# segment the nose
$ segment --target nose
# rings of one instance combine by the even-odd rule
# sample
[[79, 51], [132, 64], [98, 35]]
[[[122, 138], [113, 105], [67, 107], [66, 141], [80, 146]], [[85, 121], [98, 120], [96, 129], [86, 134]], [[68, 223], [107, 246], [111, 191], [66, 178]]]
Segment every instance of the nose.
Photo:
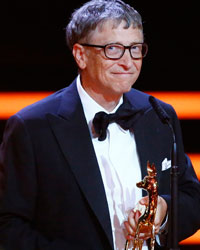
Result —
[[123, 56], [119, 59], [119, 65], [120, 65], [125, 69], [129, 69], [133, 66], [134, 62], [134, 58], [133, 60], [128, 49], [126, 49]]

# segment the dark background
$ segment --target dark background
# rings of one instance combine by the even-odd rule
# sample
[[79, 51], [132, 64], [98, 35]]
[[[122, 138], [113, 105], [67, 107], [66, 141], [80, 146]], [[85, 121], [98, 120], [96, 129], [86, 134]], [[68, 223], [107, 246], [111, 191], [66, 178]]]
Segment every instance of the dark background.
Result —
[[[55, 1], [45, 0], [28, 1], [22, 0], [18, 1], [10, 0], [4, 1], [0, 4], [1, 27], [0, 32], [0, 80], [0, 91], [45, 90], [56, 90], [70, 83], [76, 75], [76, 66], [72, 61], [71, 53], [68, 49], [65, 43], [65, 27], [69, 20], [71, 12], [86, 1], [74, 0], [70, 3], [66, 0], [59, 0]], [[199, 74], [199, 48], [200, 46], [198, 1], [190, 1], [186, 4], [181, 1], [156, 1], [126, 0], [127, 3], [134, 3], [134, 7], [139, 11], [143, 18], [146, 41], [149, 45], [149, 56], [145, 58], [142, 73], [135, 87], [144, 90], [200, 90], [198, 78]]]
[[[86, 1], [74, 0], [70, 3], [66, 0], [59, 0], [55, 1], [45, 0], [27, 1], [23, 0], [17, 1], [13, 0], [0, 2], [0, 91], [55, 91], [70, 84], [77, 74], [77, 69], [70, 52], [65, 43], [65, 27], [69, 20], [71, 12]], [[139, 11], [143, 18], [145, 37], [146, 41], [149, 45], [149, 51], [148, 55], [144, 60], [142, 72], [135, 86], [138, 89], [145, 91], [167, 91], [200, 91], [199, 76], [200, 37], [199, 34], [199, 10], [198, 1], [189, 1], [188, 3], [180, 1], [157, 1], [125, 0], [130, 4], [134, 3], [134, 7]], [[200, 121], [181, 121], [186, 152], [200, 152], [200, 147], [198, 129], [200, 126]], [[0, 142], [2, 137], [2, 132], [5, 125], [5, 121], [0, 121]]]
[[[21, 0], [19, 1], [9, 0], [0, 2], [0, 91], [55, 91], [70, 84], [72, 80], [76, 77], [77, 69], [70, 52], [67, 47], [65, 41], [65, 27], [69, 20], [72, 11], [86, 1], [75, 0], [71, 1], [64, 0], [50, 1], [51, 0], [29, 1]], [[199, 76], [200, 41], [199, 30], [199, 6], [198, 1], [158, 1], [126, 0], [129, 5], [133, 3], [135, 8], [139, 11], [143, 18], [145, 35], [146, 41], [149, 45], [149, 51], [148, 55], [144, 60], [142, 72], [135, 86], [138, 89], [145, 91], [200, 91]], [[181, 120], [181, 124], [186, 152], [200, 152], [199, 134], [200, 120]], [[0, 143], [6, 121], [0, 120]]]

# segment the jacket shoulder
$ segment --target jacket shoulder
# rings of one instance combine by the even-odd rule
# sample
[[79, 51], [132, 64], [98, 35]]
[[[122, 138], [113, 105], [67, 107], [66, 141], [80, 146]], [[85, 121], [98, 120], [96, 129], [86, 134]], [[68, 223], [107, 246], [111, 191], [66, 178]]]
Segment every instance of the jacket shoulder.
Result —
[[16, 113], [14, 116], [18, 116], [22, 118], [23, 120], [36, 119], [44, 117], [47, 113], [57, 114], [58, 111], [60, 107], [61, 103], [64, 98], [67, 98], [68, 94], [75, 88], [75, 80], [73, 83], [66, 87], [59, 90], [40, 100], [32, 104], [25, 107]]

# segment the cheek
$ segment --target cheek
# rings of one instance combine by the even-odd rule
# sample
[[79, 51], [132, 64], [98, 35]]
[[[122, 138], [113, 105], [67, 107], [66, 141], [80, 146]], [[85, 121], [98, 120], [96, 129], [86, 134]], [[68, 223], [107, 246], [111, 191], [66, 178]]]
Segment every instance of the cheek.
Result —
[[140, 73], [142, 66], [142, 60], [139, 60], [136, 64], [136, 68]]
[[102, 68], [102, 73], [109, 74], [114, 71], [115, 71], [116, 67], [117, 69], [118, 67], [115, 61], [107, 60], [109, 61], [105, 61], [102, 65], [101, 70]]
[[102, 62], [101, 62], [97, 65], [98, 69], [99, 73], [98, 71], [100, 77], [103, 78], [111, 77], [110, 76], [110, 72], [111, 74], [112, 70], [115, 66], [113, 62], [111, 61], [104, 60], [106, 61]]

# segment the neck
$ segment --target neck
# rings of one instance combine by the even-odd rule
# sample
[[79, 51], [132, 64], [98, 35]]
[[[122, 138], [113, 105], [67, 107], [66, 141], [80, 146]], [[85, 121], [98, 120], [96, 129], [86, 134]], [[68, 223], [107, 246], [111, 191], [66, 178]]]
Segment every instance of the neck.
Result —
[[120, 97], [116, 98], [117, 99], [106, 97], [105, 95], [101, 94], [91, 93], [93, 92], [89, 91], [86, 90], [87, 93], [101, 106], [106, 110], [109, 112], [112, 112], [118, 104], [120, 99]]
[[149, 203], [146, 210], [145, 214], [144, 219], [148, 219], [150, 223], [151, 221], [153, 224], [154, 220], [157, 206], [157, 194], [153, 194], [149, 193]]
[[106, 110], [109, 112], [111, 112], [118, 104], [121, 97], [122, 96], [118, 94], [114, 95], [112, 92], [112, 94], [109, 92], [106, 93], [105, 91], [98, 91], [94, 89], [91, 87], [89, 87], [83, 83], [82, 82], [82, 86], [89, 96], [94, 100], [101, 106]]

